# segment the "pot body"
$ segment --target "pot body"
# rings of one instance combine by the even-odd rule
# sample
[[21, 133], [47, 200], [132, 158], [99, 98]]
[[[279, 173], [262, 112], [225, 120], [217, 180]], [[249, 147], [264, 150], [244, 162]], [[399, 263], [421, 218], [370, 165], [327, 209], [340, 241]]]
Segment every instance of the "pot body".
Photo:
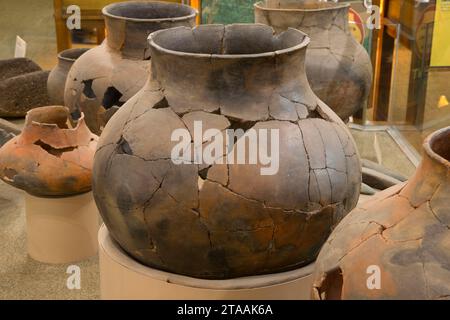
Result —
[[[304, 59], [307, 37], [297, 30], [291, 29], [280, 38], [274, 37], [272, 28], [262, 25], [211, 25], [194, 28], [176, 28], [152, 34], [152, 76], [143, 89], [126, 103], [113, 117], [103, 131], [95, 157], [93, 181], [94, 196], [105, 223], [112, 235], [129, 254], [141, 262], [152, 267], [199, 278], [222, 279], [290, 270], [314, 261], [321, 246], [336, 223], [356, 205], [359, 195], [361, 177], [359, 157], [352, 138], [342, 121], [311, 91], [304, 73]], [[240, 143], [254, 134], [260, 134], [278, 132], [280, 138], [271, 140], [274, 159], [278, 157], [278, 170], [269, 174], [261, 174], [266, 165], [226, 161], [227, 154], [239, 154]], [[188, 131], [187, 146], [196, 151], [202, 148], [204, 158], [208, 146], [219, 146], [211, 155], [215, 160], [213, 164], [196, 160], [186, 151], [187, 160], [180, 163], [172, 151], [179, 144], [173, 139], [178, 130]], [[228, 149], [220, 151], [229, 129], [242, 129], [242, 136]], [[199, 123], [205, 131], [213, 128], [217, 134], [208, 139], [197, 132]], [[253, 154], [249, 145], [244, 143], [246, 158]], [[179, 51], [166, 51], [154, 43]]]
[[273, 27], [276, 32], [281, 32], [290, 27], [299, 29], [309, 35], [312, 40], [307, 52], [306, 63], [306, 70], [308, 79], [315, 94], [336, 112], [341, 119], [346, 120], [366, 106], [372, 83], [373, 74], [370, 58], [366, 50], [352, 36], [348, 27], [348, 13], [349, 5], [336, 4], [332, 3], [310, 4], [314, 1], [306, 0], [298, 2], [288, 1], [273, 1], [269, 0], [265, 2], [260, 2], [255, 5], [255, 22], [267, 24]]
[[0, 169], [1, 179], [5, 182], [36, 196], [48, 197], [67, 196], [84, 193], [91, 190], [91, 182], [93, 158], [98, 138], [89, 131], [82, 117], [75, 128], [69, 128], [67, 124], [69, 114], [67, 108], [57, 106], [53, 107], [43, 107], [34, 109], [27, 114], [25, 126], [21, 133], [7, 142], [0, 150]]
[[450, 240], [450, 233], [448, 225], [450, 220], [450, 145], [450, 127], [433, 134], [424, 144], [425, 150], [423, 159], [414, 176], [406, 183], [400, 184], [382, 192], [350, 213], [335, 229], [321, 251], [316, 263], [312, 293], [313, 299], [435, 299], [448, 298], [450, 291], [448, 266], [450, 262], [449, 244]]
[[68, 49], [63, 51], [58, 54], [58, 62], [56, 66], [52, 69], [49, 75], [47, 82], [47, 89], [51, 105], [64, 105], [64, 90], [67, 76], [71, 67], [76, 60], [89, 49], [81, 48], [75, 48], [73, 49]]
[[179, 26], [195, 26], [196, 11], [188, 6], [170, 3], [152, 2], [136, 2], [132, 1], [109, 5], [103, 9], [107, 33], [107, 38], [100, 46], [90, 50], [73, 64], [66, 81], [64, 97], [65, 105], [69, 107], [72, 117], [76, 120], [82, 111], [85, 115], [87, 124], [92, 132], [99, 134], [109, 119], [117, 110], [123, 104], [143, 87], [148, 75], [149, 57], [147, 38], [150, 33], [157, 30]]

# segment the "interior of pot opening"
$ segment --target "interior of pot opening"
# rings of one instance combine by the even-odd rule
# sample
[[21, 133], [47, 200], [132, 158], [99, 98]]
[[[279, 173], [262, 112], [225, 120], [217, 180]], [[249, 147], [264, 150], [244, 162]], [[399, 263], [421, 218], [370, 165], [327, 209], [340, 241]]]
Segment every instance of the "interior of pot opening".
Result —
[[340, 7], [343, 5], [338, 3], [330, 2], [324, 2], [316, 0], [267, 0], [260, 3], [262, 7], [274, 9], [298, 9], [313, 10], [318, 9], [333, 8]]
[[450, 162], [450, 126], [442, 131], [436, 134], [431, 138], [430, 143], [431, 150], [441, 157]]
[[191, 7], [173, 3], [153, 2], [126, 2], [122, 3], [116, 3], [105, 8], [105, 13], [115, 16], [124, 18], [141, 19], [159, 19], [178, 18], [192, 15], [195, 11]]
[[62, 129], [67, 129], [68, 127], [69, 112], [67, 108], [62, 106], [50, 106], [46, 107], [42, 107], [33, 109], [27, 113], [27, 122], [30, 123], [34, 122], [42, 124], [53, 124], [57, 126]]
[[64, 59], [71, 60], [75, 60], [77, 59], [83, 54], [90, 49], [86, 48], [75, 48], [73, 49], [69, 49], [64, 51], [60, 53], [60, 57]]
[[237, 24], [228, 26], [218, 25], [203, 25], [192, 29], [187, 27], [182, 27], [164, 30], [158, 32], [152, 35], [151, 40], [158, 46], [168, 50], [186, 53], [197, 54], [209, 54], [232, 55], [269, 53], [274, 51], [288, 49], [304, 43], [306, 35], [298, 30], [290, 29], [278, 35], [274, 35], [273, 29], [268, 26], [260, 24]]

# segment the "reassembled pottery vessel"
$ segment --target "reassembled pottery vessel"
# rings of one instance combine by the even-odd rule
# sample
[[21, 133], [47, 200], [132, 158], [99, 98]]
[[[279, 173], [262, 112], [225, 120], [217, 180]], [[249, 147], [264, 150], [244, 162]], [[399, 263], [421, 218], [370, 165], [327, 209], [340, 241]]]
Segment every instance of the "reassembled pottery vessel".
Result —
[[370, 59], [365, 49], [354, 39], [349, 30], [348, 23], [348, 16], [349, 4], [326, 2], [319, 3], [315, 0], [303, 0], [299, 1], [289, 0], [268, 0], [255, 4], [255, 16], [256, 22], [270, 25], [278, 32], [282, 32], [289, 27], [296, 28], [304, 32], [312, 39], [308, 48], [306, 60], [306, 73], [311, 86], [316, 95], [335, 111], [344, 121], [366, 105], [372, 82], [372, 68]]
[[[150, 40], [153, 74], [144, 88], [121, 108], [106, 126], [99, 143], [94, 163], [93, 189], [98, 208], [111, 234], [130, 255], [149, 266], [192, 277], [219, 279], [270, 273], [297, 268], [313, 261], [332, 228], [357, 203], [361, 182], [360, 161], [352, 138], [343, 123], [310, 89], [304, 70], [304, 58], [309, 38], [294, 28], [278, 36], [273, 36], [273, 29], [266, 25], [207, 25], [194, 28], [181, 27], [152, 33]], [[263, 162], [238, 164], [216, 164], [190, 159], [189, 151], [179, 155], [186, 160], [184, 164], [177, 164], [178, 153], [172, 154], [179, 142], [172, 141], [177, 129], [187, 132], [187, 148], [195, 137], [194, 149], [215, 145], [221, 150], [225, 129], [241, 129], [247, 133], [236, 140], [231, 137], [229, 148], [210, 153], [214, 160], [223, 160], [230, 149], [239, 156], [242, 143], [247, 156], [251, 147], [244, 141], [257, 131], [261, 135], [265, 129], [279, 134], [278, 140], [270, 138], [272, 156], [278, 158], [278, 170], [270, 175], [262, 175]], [[216, 129], [217, 135], [207, 140], [197, 133], [199, 122], [204, 130]], [[259, 153], [267, 146], [260, 137]]]
[[320, 253], [316, 263], [312, 296], [316, 299], [448, 299], [450, 294], [450, 126], [434, 133], [425, 141], [423, 159], [414, 176], [406, 183], [400, 184], [382, 192], [373, 200], [365, 203], [350, 213], [335, 229]]
[[90, 132], [84, 122], [83, 115], [79, 120], [75, 128], [69, 128], [69, 113], [67, 108], [60, 106], [50, 106], [33, 109], [27, 113], [25, 125], [22, 133], [7, 142], [0, 150], [0, 178], [5, 182], [36, 196], [66, 196], [84, 193], [91, 190], [92, 163], [98, 138]]
[[90, 49], [87, 48], [75, 48], [69, 49], [63, 51], [58, 54], [58, 61], [57, 65], [53, 68], [49, 75], [47, 83], [47, 87], [50, 103], [54, 105], [64, 105], [64, 90], [67, 77], [70, 69], [75, 61], [84, 53]]
[[47, 82], [49, 71], [44, 71], [34, 62], [26, 58], [13, 58], [15, 59], [0, 60], [0, 117], [24, 117], [27, 111], [33, 108], [41, 106], [48, 105], [49, 101], [47, 90]]
[[68, 76], [65, 89], [65, 105], [69, 107], [72, 115], [75, 120], [79, 117], [80, 112], [84, 112], [88, 126], [92, 132], [99, 134], [106, 123], [116, 110], [141, 89], [147, 80], [150, 56], [148, 48], [147, 36], [154, 31], [179, 26], [195, 26], [196, 10], [188, 6], [173, 3], [155, 2], [132, 2], [127, 2], [111, 4], [102, 9], [105, 20], [107, 37], [103, 44], [96, 48], [92, 49], [75, 62]]

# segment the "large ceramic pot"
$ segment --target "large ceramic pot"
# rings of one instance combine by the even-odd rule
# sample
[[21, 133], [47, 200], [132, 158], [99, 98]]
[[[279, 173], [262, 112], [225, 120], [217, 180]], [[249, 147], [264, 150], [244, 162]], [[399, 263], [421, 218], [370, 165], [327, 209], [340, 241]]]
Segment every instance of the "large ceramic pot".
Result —
[[423, 159], [414, 176], [405, 184], [401, 184], [382, 192], [371, 201], [365, 203], [350, 213], [336, 228], [324, 246], [317, 260], [312, 294], [315, 299], [432, 299], [449, 298], [450, 294], [450, 168], [450, 126], [434, 133], [425, 141]]
[[[273, 29], [266, 25], [211, 25], [194, 28], [181, 27], [152, 33], [150, 41], [153, 74], [146, 86], [120, 109], [107, 125], [102, 134], [94, 162], [93, 191], [99, 210], [111, 234], [130, 255], [147, 265], [179, 274], [218, 279], [277, 272], [303, 266], [313, 261], [332, 228], [357, 203], [361, 182], [360, 161], [352, 138], [343, 123], [310, 89], [304, 70], [304, 60], [309, 37], [294, 28], [278, 36], [273, 36]], [[261, 141], [270, 141], [271, 153], [278, 168], [272, 172], [263, 172], [271, 167], [261, 161], [251, 162], [246, 158], [255, 156], [255, 151], [245, 142], [258, 133], [259, 137], [258, 153], [268, 146]], [[195, 142], [190, 150], [196, 150], [213, 145], [218, 148], [210, 153], [214, 163], [192, 158], [189, 149], [192, 138]], [[174, 152], [179, 144], [173, 140], [179, 130], [187, 131], [186, 152]], [[223, 141], [234, 132], [228, 130], [241, 129], [244, 136], [230, 137], [228, 148], [222, 150]], [[215, 129], [216, 134], [209, 139], [198, 133], [199, 123], [204, 130]], [[229, 154], [241, 155], [248, 160], [239, 162]], [[269, 130], [272, 138], [260, 138], [265, 130]], [[227, 160], [226, 154], [235, 160]]]
[[143, 87], [147, 78], [150, 57], [147, 38], [150, 33], [157, 30], [179, 26], [195, 26], [196, 10], [181, 4], [158, 2], [136, 2], [132, 1], [108, 5], [102, 10], [105, 20], [107, 37], [103, 44], [96, 48], [92, 49], [75, 62], [67, 78], [65, 90], [65, 105], [69, 107], [73, 118], [77, 119], [82, 111], [85, 115], [87, 124], [91, 131], [98, 134], [102, 131], [105, 124], [116, 110]]
[[56, 66], [52, 70], [49, 75], [47, 83], [47, 89], [51, 105], [64, 105], [64, 90], [67, 77], [70, 69], [75, 61], [83, 54], [90, 49], [84, 48], [74, 48], [72, 49], [68, 49], [63, 51], [58, 54], [58, 61]]
[[48, 106], [34, 109], [28, 112], [22, 133], [7, 142], [0, 150], [0, 178], [5, 182], [36, 196], [66, 196], [84, 193], [91, 190], [91, 180], [93, 159], [98, 138], [89, 131], [82, 116], [79, 120], [76, 127], [70, 128], [68, 108], [60, 106]]
[[306, 33], [312, 39], [308, 48], [306, 60], [306, 73], [312, 88], [316, 95], [335, 111], [344, 121], [361, 109], [367, 104], [372, 82], [372, 68], [370, 59], [365, 49], [354, 39], [349, 30], [348, 23], [349, 4], [318, 2], [314, 0], [303, 0], [299, 1], [289, 0], [269, 0], [255, 4], [255, 16], [256, 22], [267, 24], [273, 27], [276, 32], [281, 32], [290, 27], [296, 28]]

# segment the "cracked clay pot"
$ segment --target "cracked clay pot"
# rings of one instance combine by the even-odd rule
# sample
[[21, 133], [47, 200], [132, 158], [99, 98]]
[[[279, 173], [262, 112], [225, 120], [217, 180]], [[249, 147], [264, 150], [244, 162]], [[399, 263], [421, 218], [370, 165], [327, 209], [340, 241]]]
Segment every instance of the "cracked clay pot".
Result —
[[87, 48], [75, 48], [69, 49], [63, 51], [58, 54], [58, 61], [57, 65], [53, 68], [49, 75], [47, 82], [47, 88], [50, 101], [51, 105], [64, 105], [64, 90], [67, 76], [71, 67], [76, 60], [84, 53], [90, 49]]
[[431, 135], [424, 143], [423, 159], [415, 174], [408, 182], [395, 186], [380, 193], [371, 201], [366, 202], [353, 211], [337, 226], [324, 246], [316, 262], [312, 295], [314, 299], [448, 299], [450, 295], [450, 178], [450, 126]]
[[78, 119], [80, 112], [84, 112], [86, 123], [92, 132], [99, 134], [108, 120], [116, 110], [143, 87], [147, 79], [150, 55], [149, 54], [147, 38], [150, 33], [159, 30], [179, 26], [194, 26], [197, 12], [191, 7], [175, 3], [130, 1], [108, 5], [102, 11], [105, 19], [107, 39], [99, 46], [90, 50], [76, 61], [70, 71], [66, 81], [64, 97], [65, 105], [69, 107], [73, 120]]
[[98, 138], [90, 132], [84, 122], [83, 115], [79, 120], [75, 128], [70, 127], [68, 108], [60, 106], [47, 106], [33, 109], [27, 113], [25, 125], [21, 133], [6, 143], [0, 150], [0, 178], [6, 183], [23, 190], [34, 196], [48, 197], [67, 196], [80, 194], [91, 190], [92, 163]]
[[323, 101], [345, 121], [366, 105], [372, 83], [372, 65], [368, 54], [364, 48], [354, 39], [349, 30], [348, 23], [348, 16], [349, 4], [335, 3], [319, 3], [315, 0], [282, 0], [266, 0], [255, 4], [255, 19], [257, 23], [263, 23], [272, 26], [278, 34], [290, 27], [299, 29], [304, 32], [312, 39], [308, 48], [306, 58], [306, 72], [311, 87], [317, 96]]
[[[353, 139], [343, 123], [310, 89], [304, 70], [304, 59], [309, 38], [299, 30], [291, 29], [275, 37], [272, 28], [264, 25], [238, 25], [206, 25], [195, 28], [180, 27], [153, 33], [150, 38], [153, 71], [145, 87], [117, 112], [103, 131], [94, 161], [93, 186], [95, 200], [106, 225], [114, 239], [133, 257], [146, 265], [171, 272], [206, 279], [224, 279], [252, 275], [274, 273], [301, 267], [313, 261], [334, 225], [357, 204], [361, 181], [360, 162]], [[260, 162], [252, 163], [248, 160], [252, 136], [259, 134], [257, 149], [261, 152], [265, 146], [261, 137], [265, 128], [271, 135], [278, 132], [278, 139], [264, 139], [270, 142], [273, 159], [278, 158], [278, 170], [264, 176], [261, 169], [268, 168]], [[173, 151], [180, 141], [173, 141], [173, 132], [187, 131], [186, 150], [203, 149], [203, 157], [209, 154], [217, 164], [199, 161], [187, 151], [183, 154]], [[221, 148], [232, 128], [246, 134], [230, 140], [229, 148]], [[245, 161], [232, 163], [230, 154], [241, 155], [243, 147]], [[199, 123], [206, 132], [203, 136], [198, 133]], [[209, 139], [207, 133], [210, 128], [215, 132]], [[179, 156], [187, 161], [178, 165]]]

